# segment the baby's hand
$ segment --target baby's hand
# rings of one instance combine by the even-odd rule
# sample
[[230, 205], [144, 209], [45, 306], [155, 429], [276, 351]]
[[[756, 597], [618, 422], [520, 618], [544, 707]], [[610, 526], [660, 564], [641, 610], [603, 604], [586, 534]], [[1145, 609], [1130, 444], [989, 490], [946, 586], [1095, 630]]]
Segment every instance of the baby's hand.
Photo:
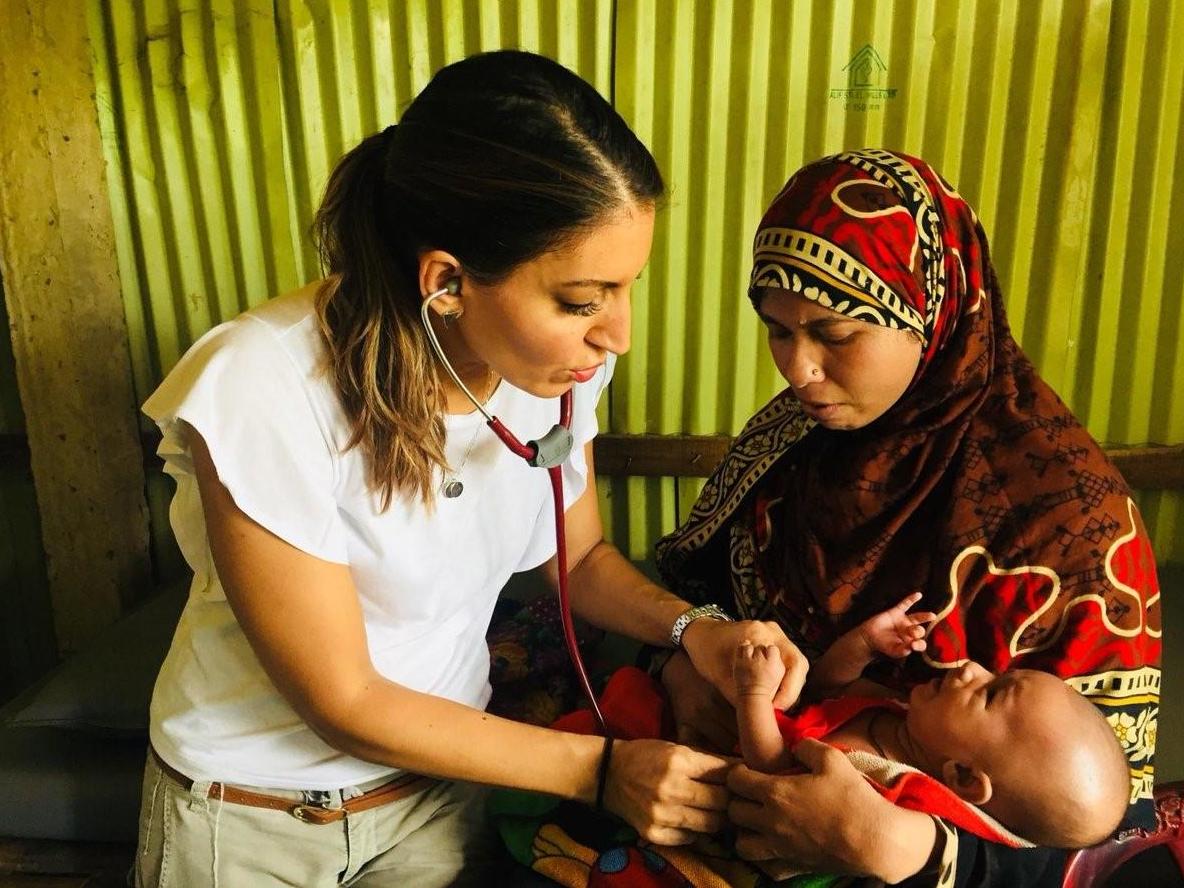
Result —
[[786, 670], [779, 651], [775, 645], [754, 645], [746, 640], [737, 647], [733, 661], [733, 677], [737, 693], [742, 696], [763, 696], [771, 699], [779, 687]]
[[870, 649], [892, 658], [903, 658], [913, 651], [920, 652], [926, 649], [925, 636], [927, 632], [927, 625], [936, 619], [936, 614], [931, 612], [908, 613], [909, 608], [921, 599], [921, 593], [913, 593], [902, 600], [895, 606], [870, 618], [858, 627], [860, 634]]

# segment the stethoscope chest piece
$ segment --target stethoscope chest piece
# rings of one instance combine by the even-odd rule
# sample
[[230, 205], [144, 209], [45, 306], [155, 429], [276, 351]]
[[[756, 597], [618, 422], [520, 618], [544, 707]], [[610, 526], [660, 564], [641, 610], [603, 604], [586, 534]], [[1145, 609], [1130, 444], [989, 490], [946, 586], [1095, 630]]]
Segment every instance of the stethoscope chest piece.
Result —
[[531, 466], [546, 468], [562, 465], [567, 459], [570, 454], [574, 444], [574, 438], [570, 428], [557, 424], [550, 431], [540, 438], [529, 442], [536, 450], [535, 456], [527, 460]]

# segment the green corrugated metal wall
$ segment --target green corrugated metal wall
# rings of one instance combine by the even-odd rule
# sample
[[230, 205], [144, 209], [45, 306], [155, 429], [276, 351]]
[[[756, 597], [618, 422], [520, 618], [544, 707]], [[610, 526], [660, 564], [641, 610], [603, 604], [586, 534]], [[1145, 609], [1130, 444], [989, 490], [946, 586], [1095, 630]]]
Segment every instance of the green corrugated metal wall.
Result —
[[[323, 0], [91, 0], [88, 5], [137, 389], [143, 397], [205, 328], [317, 274], [304, 233], [332, 161], [360, 137], [387, 124], [439, 66], [476, 51], [512, 45], [543, 52], [567, 64], [608, 95], [654, 151], [672, 189], [649, 266], [636, 292], [634, 350], [620, 365], [604, 423], [616, 432], [733, 432], [780, 384], [743, 296], [750, 239], [764, 204], [798, 164], [841, 148], [883, 144], [931, 159], [977, 207], [988, 231], [1015, 333], [1045, 375], [1102, 441], [1112, 444], [1184, 442], [1184, 349], [1184, 145], [1179, 137], [1184, 86], [1184, 5], [1164, 0], [1131, 3], [938, 0], [828, 2], [668, 0], [469, 0], [354, 2]], [[637, 557], [689, 507], [697, 481], [633, 480], [603, 484], [612, 536]], [[1184, 561], [1184, 506], [1179, 494], [1143, 494], [1141, 500], [1161, 560]], [[166, 550], [165, 489], [157, 484], [152, 497], [159, 551]]]
[[[4, 459], [0, 461], [0, 613], [5, 616], [0, 622], [0, 702], [26, 686], [53, 665], [56, 648], [44, 552], [42, 547], [39, 516], [30, 468], [26, 460]], [[14, 357], [10, 338], [4, 334], [0, 339], [0, 434], [23, 434], [25, 426], [16, 382]], [[7, 309], [0, 280], [0, 330], [8, 327]]]

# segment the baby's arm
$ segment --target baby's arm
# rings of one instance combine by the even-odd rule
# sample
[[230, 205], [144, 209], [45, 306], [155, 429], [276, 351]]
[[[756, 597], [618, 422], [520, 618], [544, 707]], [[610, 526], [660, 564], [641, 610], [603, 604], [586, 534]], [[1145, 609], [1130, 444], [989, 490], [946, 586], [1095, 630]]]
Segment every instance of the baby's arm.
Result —
[[740, 746], [745, 763], [753, 769], [769, 773], [776, 773], [788, 770], [795, 760], [787, 748], [777, 725], [772, 699], [786, 670], [776, 646], [755, 645], [745, 642], [737, 648], [733, 662], [733, 673], [737, 695], [736, 710]]
[[924, 640], [927, 624], [935, 620], [936, 614], [929, 612], [908, 613], [908, 609], [923, 597], [918, 593], [913, 593], [891, 608], [876, 615], [839, 637], [811, 667], [807, 682], [811, 694], [817, 697], [831, 697], [853, 692], [864, 693], [873, 692], [881, 686], [860, 679], [864, 670], [878, 653], [894, 658], [902, 658], [912, 651], [923, 651], [927, 645]]

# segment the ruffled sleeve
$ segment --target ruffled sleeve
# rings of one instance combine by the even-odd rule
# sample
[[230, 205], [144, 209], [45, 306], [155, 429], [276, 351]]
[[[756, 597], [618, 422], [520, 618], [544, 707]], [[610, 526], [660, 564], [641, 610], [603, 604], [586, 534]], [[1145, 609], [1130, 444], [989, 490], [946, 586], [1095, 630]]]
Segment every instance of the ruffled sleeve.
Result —
[[[164, 438], [157, 452], [180, 487], [194, 477], [185, 424], [196, 430], [206, 442], [219, 478], [239, 508], [253, 520], [288, 543], [318, 558], [339, 563], [348, 562], [346, 538], [334, 493], [337, 482], [337, 448], [315, 406], [315, 390], [324, 383], [318, 379], [316, 367], [300, 367], [281, 343], [280, 333], [248, 314], [211, 330], [192, 347], [143, 406], [144, 412], [158, 424]], [[187, 538], [205, 530], [201, 515], [186, 515], [174, 503], [172, 518], [179, 542], [188, 555]]]

